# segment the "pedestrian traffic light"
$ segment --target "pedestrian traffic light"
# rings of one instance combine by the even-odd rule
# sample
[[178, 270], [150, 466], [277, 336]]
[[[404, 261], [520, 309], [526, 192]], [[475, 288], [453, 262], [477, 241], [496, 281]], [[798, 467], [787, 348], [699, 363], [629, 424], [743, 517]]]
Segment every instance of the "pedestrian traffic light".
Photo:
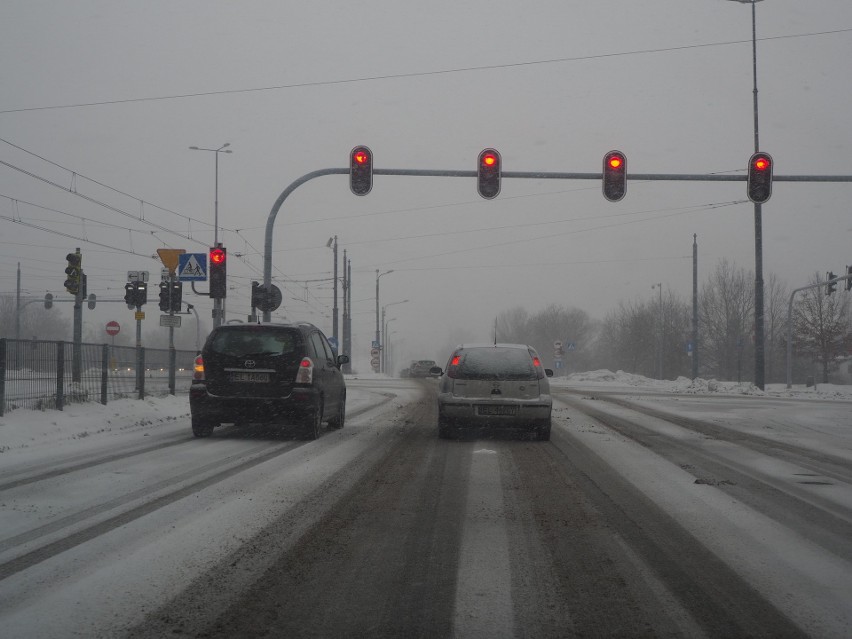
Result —
[[182, 282], [178, 280], [171, 281], [170, 310], [174, 312], [180, 312], [182, 300]]
[[835, 279], [836, 275], [832, 272], [826, 272], [826, 278], [827, 282], [826, 283], [825, 292], [826, 296], [829, 296], [835, 292], [836, 292], [837, 283]]
[[748, 183], [747, 190], [748, 198], [755, 203], [762, 203], [767, 201], [771, 197], [773, 168], [773, 162], [772, 157], [765, 153], [755, 153], [750, 157], [748, 168]]
[[147, 282], [137, 281], [135, 284], [135, 305], [141, 307], [147, 303]]
[[82, 267], [81, 263], [82, 257], [78, 249], [78, 252], [66, 254], [67, 265], [65, 271], [67, 277], [64, 283], [67, 292], [76, 296], [80, 290]]
[[226, 291], [227, 283], [226, 270], [227, 254], [226, 249], [219, 245], [210, 249], [209, 258], [209, 296], [212, 298], [217, 298], [221, 299], [226, 297]]
[[159, 285], [159, 307], [160, 311], [164, 312], [168, 312], [170, 309], [170, 287], [168, 281], [161, 281]]
[[350, 153], [350, 188], [353, 194], [360, 196], [366, 195], [372, 190], [373, 160], [372, 152], [367, 146], [355, 146]]
[[501, 187], [501, 175], [502, 177], [501, 158], [499, 152], [492, 148], [486, 148], [478, 155], [477, 180], [477, 189], [480, 196], [486, 199], [493, 199], [500, 193]]
[[623, 199], [626, 193], [626, 157], [621, 151], [613, 150], [605, 154], [603, 161], [602, 184], [603, 195], [607, 200], [615, 202]]
[[124, 300], [128, 307], [129, 308], [133, 308], [135, 305], [135, 286], [133, 282], [127, 282], [125, 285], [125, 291]]

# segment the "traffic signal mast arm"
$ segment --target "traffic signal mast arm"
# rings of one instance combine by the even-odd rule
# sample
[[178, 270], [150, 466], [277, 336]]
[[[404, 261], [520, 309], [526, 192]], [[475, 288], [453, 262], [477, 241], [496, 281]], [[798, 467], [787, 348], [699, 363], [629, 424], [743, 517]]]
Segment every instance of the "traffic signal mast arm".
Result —
[[[311, 180], [328, 175], [350, 175], [351, 167], [318, 169], [296, 179], [281, 192], [273, 204], [266, 222], [263, 263], [263, 285], [268, 288], [272, 285], [272, 245], [274, 225], [277, 215], [287, 197], [300, 186]], [[655, 180], [670, 181], [747, 182], [747, 175], [714, 174], [627, 173], [626, 179], [630, 180], [651, 181]], [[372, 168], [373, 175], [402, 176], [477, 178], [478, 170], [440, 170]], [[501, 171], [501, 178], [544, 179], [603, 180], [603, 172], [545, 172]], [[773, 175], [773, 182], [852, 182], [852, 175]], [[264, 312], [264, 321], [270, 320], [270, 315]]]

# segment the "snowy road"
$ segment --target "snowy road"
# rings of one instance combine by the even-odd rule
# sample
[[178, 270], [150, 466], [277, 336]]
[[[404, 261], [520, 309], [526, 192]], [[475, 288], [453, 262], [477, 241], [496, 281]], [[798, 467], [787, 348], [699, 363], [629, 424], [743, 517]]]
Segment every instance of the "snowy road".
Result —
[[53, 442], [47, 452], [22, 445], [0, 455], [0, 626], [9, 637], [316, 636], [460, 637], [669, 636], [848, 637], [852, 632], [852, 404], [754, 397], [675, 395], [555, 386], [554, 432], [550, 443], [506, 439], [446, 441], [436, 437], [433, 380], [350, 379], [346, 427], [308, 443], [271, 430], [223, 428], [204, 441], [191, 438], [186, 414], [147, 427]]

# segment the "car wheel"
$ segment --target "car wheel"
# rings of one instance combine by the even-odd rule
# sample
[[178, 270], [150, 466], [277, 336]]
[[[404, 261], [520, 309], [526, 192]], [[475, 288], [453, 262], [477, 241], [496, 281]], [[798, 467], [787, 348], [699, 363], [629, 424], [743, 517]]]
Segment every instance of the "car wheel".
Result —
[[536, 429], [536, 437], [538, 441], [549, 441], [551, 433], [551, 424], [550, 420], [548, 420]]
[[197, 416], [192, 416], [191, 421], [193, 435], [198, 438], [211, 436], [216, 424], [208, 420], [203, 420]]
[[328, 424], [330, 428], [336, 429], [343, 428], [345, 421], [345, 408], [346, 394], [345, 390], [340, 399], [337, 412], [335, 416], [329, 419]]
[[440, 439], [452, 439], [455, 433], [450, 422], [447, 418], [440, 414], [439, 413], [438, 422], [438, 434]]
[[320, 435], [320, 430], [322, 414], [321, 404], [315, 404], [302, 419], [303, 439], [312, 440], [316, 440]]

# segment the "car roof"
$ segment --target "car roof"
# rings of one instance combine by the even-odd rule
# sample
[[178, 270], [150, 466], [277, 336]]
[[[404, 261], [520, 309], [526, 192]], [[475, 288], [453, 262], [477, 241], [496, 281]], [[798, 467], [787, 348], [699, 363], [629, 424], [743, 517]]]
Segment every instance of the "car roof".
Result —
[[455, 350], [479, 348], [505, 348], [529, 350], [533, 347], [524, 344], [508, 343], [465, 343], [457, 346]]
[[294, 322], [290, 323], [280, 322], [262, 322], [258, 323], [245, 323], [223, 324], [213, 330], [235, 330], [258, 327], [281, 328], [296, 328], [308, 330], [319, 330], [316, 326], [308, 322]]

